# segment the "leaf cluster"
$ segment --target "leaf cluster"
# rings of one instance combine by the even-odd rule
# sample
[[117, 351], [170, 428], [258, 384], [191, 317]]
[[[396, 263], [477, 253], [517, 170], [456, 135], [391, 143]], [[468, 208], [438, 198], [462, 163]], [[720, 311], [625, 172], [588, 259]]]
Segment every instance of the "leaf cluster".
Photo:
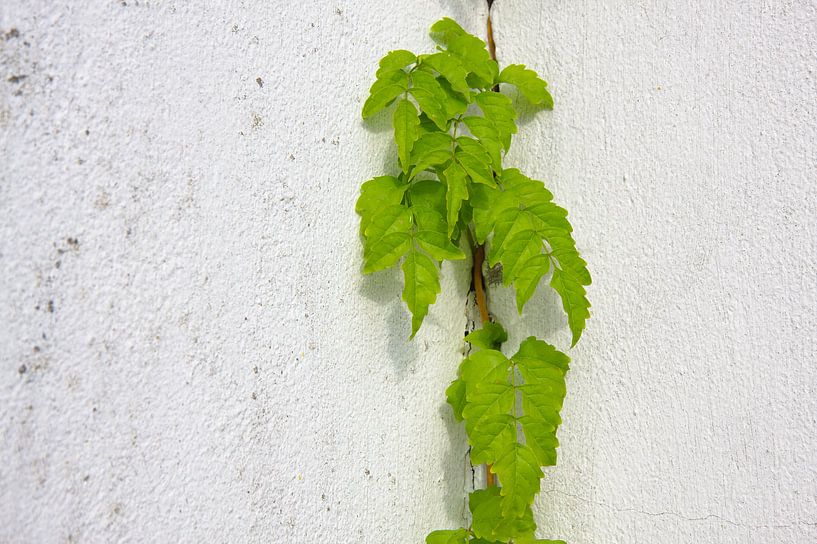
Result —
[[[364, 119], [390, 108], [397, 154], [395, 173], [365, 181], [356, 205], [364, 247], [364, 274], [400, 265], [404, 276], [403, 298], [412, 314], [412, 338], [417, 332], [440, 291], [439, 271], [442, 261], [465, 259], [464, 245], [485, 245], [489, 267], [501, 267], [504, 285], [513, 285], [520, 314], [544, 278], [559, 295], [575, 345], [584, 330], [590, 307], [584, 288], [592, 282], [586, 263], [579, 254], [565, 210], [556, 204], [544, 184], [503, 163], [517, 129], [514, 102], [499, 90], [501, 84], [511, 85], [530, 103], [545, 110], [554, 107], [546, 82], [523, 65], [515, 64], [500, 69], [481, 39], [467, 33], [448, 17], [433, 24], [430, 34], [437, 44], [435, 53], [418, 55], [404, 50], [392, 51], [382, 58], [363, 110]], [[431, 532], [426, 539], [427, 544], [558, 543], [562, 541], [536, 539], [531, 505], [540, 488], [543, 467], [556, 464], [557, 437], [569, 358], [550, 344], [530, 336], [513, 356], [507, 358], [500, 349], [508, 334], [498, 323], [488, 323], [465, 338], [474, 350], [460, 365], [458, 376], [445, 392], [457, 420], [464, 422], [474, 464], [487, 463], [502, 485], [472, 492], [468, 500], [473, 523], [467, 528]]]
[[540, 489], [540, 479], [544, 476], [541, 467], [556, 465], [558, 441], [556, 432], [561, 422], [560, 412], [565, 395], [565, 376], [569, 366], [569, 358], [550, 344], [531, 336], [522, 342], [516, 354], [508, 358], [498, 348], [508, 335], [500, 325], [493, 323], [465, 337], [476, 351], [461, 362], [457, 379], [447, 388], [446, 395], [458, 421], [464, 421], [470, 446], [472, 463], [487, 463], [501, 483], [501, 487], [475, 491], [470, 497], [469, 504], [472, 515], [470, 535], [488, 542], [552, 542], [533, 540], [535, 527], [530, 506]]
[[464, 236], [487, 245], [489, 266], [502, 265], [504, 284], [514, 286], [520, 313], [544, 276], [561, 297], [575, 345], [590, 314], [585, 288], [592, 281], [585, 262], [578, 253], [566, 211], [552, 201], [552, 194], [541, 184], [502, 164], [516, 130], [517, 113], [510, 98], [494, 89], [500, 84], [512, 84], [530, 103], [549, 110], [554, 105], [546, 83], [523, 65], [510, 65], [501, 70], [480, 39], [465, 32], [455, 21], [445, 18], [432, 25], [431, 36], [438, 44], [436, 53], [419, 55], [403, 50], [390, 51], [381, 61], [362, 112], [365, 119], [391, 106], [399, 173], [374, 178], [364, 183], [356, 206], [364, 242], [364, 273], [371, 273], [401, 264], [404, 278], [403, 298], [412, 314], [412, 338], [417, 332], [440, 291], [439, 272], [441, 261], [464, 259]]

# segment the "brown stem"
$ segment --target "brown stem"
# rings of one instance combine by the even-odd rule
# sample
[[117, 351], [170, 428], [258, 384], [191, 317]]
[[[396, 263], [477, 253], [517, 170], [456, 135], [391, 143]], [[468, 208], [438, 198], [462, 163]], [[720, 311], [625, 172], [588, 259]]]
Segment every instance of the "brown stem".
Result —
[[482, 268], [485, 257], [485, 250], [484, 245], [477, 245], [473, 250], [473, 268], [472, 273], [476, 302], [480, 312], [481, 320], [483, 324], [490, 320], [487, 303], [486, 294], [484, 286], [484, 280], [482, 272]]
[[[482, 273], [482, 268], [485, 257], [485, 250], [484, 245], [477, 245], [474, 249], [473, 279], [476, 301], [479, 308], [481, 317], [483, 324], [489, 321], [489, 316], [486, 297], [484, 279]], [[488, 0], [487, 33], [487, 44], [490, 55], [493, 60], [496, 60], [496, 46], [494, 41], [490, 11], [493, 0]], [[495, 475], [490, 464], [486, 464], [486, 487], [492, 487], [496, 485]], [[492, 90], [498, 92], [499, 86], [495, 85]]]

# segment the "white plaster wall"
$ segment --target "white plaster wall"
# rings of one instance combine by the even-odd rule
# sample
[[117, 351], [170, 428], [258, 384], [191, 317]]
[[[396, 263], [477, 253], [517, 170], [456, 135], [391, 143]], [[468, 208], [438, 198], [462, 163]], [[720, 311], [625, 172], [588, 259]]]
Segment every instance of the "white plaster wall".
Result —
[[359, 115], [379, 58], [391, 48], [429, 49], [428, 27], [439, 17], [452, 14], [474, 32], [483, 31], [487, 12], [464, 1], [356, 2], [234, 2], [62, 2], [25, 0], [0, 3], [2, 33], [0, 224], [0, 543], [112, 542], [419, 542], [431, 528], [453, 524], [460, 517], [466, 465], [452, 453], [465, 439], [442, 406], [442, 390], [455, 371], [465, 323], [466, 266], [444, 268], [444, 294], [415, 341], [407, 344], [410, 326], [396, 273], [363, 279], [355, 202], [360, 182], [384, 172], [393, 154], [386, 116], [366, 127]]
[[[574, 544], [631, 543], [817, 543], [817, 40], [817, 5], [813, 1], [739, 2], [609, 0], [601, 2], [498, 0], [492, 11], [500, 62], [526, 62], [548, 78], [557, 109], [522, 126], [509, 159], [547, 182], [570, 211], [578, 242], [591, 266], [595, 282], [589, 291], [594, 316], [573, 355], [558, 468], [549, 471], [536, 513], [543, 534], [564, 537]], [[505, 299], [493, 304], [518, 336], [545, 330], [564, 345], [567, 338], [552, 295], [544, 294], [521, 322]]]
[[[487, 10], [481, 1], [242, 3], [11, 1], [0, 9], [0, 542], [420, 542], [428, 530], [460, 523], [469, 479], [462, 430], [453, 423], [441, 395], [460, 358], [468, 266], [445, 266], [442, 296], [413, 344], [396, 273], [362, 279], [354, 202], [360, 182], [387, 169], [393, 153], [386, 117], [365, 126], [358, 116], [378, 58], [390, 48], [428, 49], [427, 26], [445, 14], [483, 35]], [[558, 109], [523, 123], [509, 160], [548, 182], [575, 222], [577, 238], [592, 267], [594, 314], [582, 343], [574, 350], [559, 467], [549, 473], [537, 511], [543, 535], [573, 542], [814, 542], [817, 535], [817, 81], [817, 14], [810, 2], [592, 2], [496, 0], [493, 11], [500, 61], [529, 63], [550, 80]], [[565, 345], [564, 321], [546, 290], [519, 320], [501, 289], [493, 289], [492, 308], [515, 331], [512, 343], [531, 332]]]

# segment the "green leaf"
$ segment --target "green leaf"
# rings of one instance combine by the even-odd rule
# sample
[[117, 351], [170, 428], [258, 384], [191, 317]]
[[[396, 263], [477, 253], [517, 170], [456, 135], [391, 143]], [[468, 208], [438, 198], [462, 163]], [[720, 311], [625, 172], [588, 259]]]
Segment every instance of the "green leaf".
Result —
[[366, 182], [361, 186], [361, 193], [356, 203], [355, 210], [361, 217], [361, 234], [365, 234], [366, 229], [374, 217], [385, 208], [400, 204], [404, 194], [409, 185], [394, 176], [380, 176]]
[[536, 254], [525, 262], [515, 276], [513, 280], [518, 311], [521, 315], [524, 306], [534, 293], [539, 282], [544, 275], [548, 273], [550, 266], [550, 258], [544, 254]]
[[465, 113], [468, 108], [469, 103], [463, 95], [453, 89], [448, 81], [440, 76], [436, 78], [438, 83], [445, 93], [446, 96], [444, 104], [446, 119], [452, 119]]
[[467, 176], [466, 172], [461, 166], [456, 163], [451, 163], [444, 172], [444, 179], [447, 184], [446, 201], [448, 229], [448, 235], [450, 238], [459, 219], [459, 212], [461, 207], [462, 201], [468, 199], [467, 180]]
[[365, 238], [364, 251], [364, 273], [370, 273], [387, 268], [397, 263], [400, 258], [409, 248], [411, 241], [411, 237], [409, 233], [411, 226], [411, 215], [408, 209], [400, 204], [381, 209], [380, 213], [372, 217], [364, 233]]
[[[484, 146], [479, 140], [466, 136], [461, 136], [457, 138], [458, 148], [465, 152], [475, 156], [482, 163], [488, 165], [489, 169], [493, 170], [491, 167], [493, 166], [492, 159], [486, 148]], [[486, 184], [492, 187], [497, 187], [492, 172], [491, 177], [491, 182]]]
[[459, 58], [463, 66], [477, 78], [473, 86], [482, 87], [491, 87], [494, 83], [498, 75], [498, 66], [495, 60], [491, 58], [484, 41], [470, 34], [464, 33], [450, 39], [447, 44], [448, 50]]
[[572, 335], [572, 340], [571, 347], [575, 346], [580, 338], [585, 325], [586, 321], [590, 316], [589, 310], [590, 304], [586, 297], [586, 292], [580, 281], [575, 278], [574, 276], [559, 269], [554, 269], [550, 284], [553, 288], [561, 297], [564, 310], [568, 318], [568, 322]]
[[466, 402], [466, 385], [464, 381], [458, 378], [452, 382], [446, 390], [446, 398], [448, 403], [452, 408], [454, 415], [456, 421], [463, 421], [463, 416], [462, 412]]
[[394, 50], [387, 53], [379, 62], [379, 68], [377, 72], [377, 77], [387, 76], [399, 71], [408, 66], [416, 62], [417, 58], [415, 54], [406, 50]]
[[474, 348], [498, 350], [502, 343], [507, 342], [508, 335], [504, 328], [499, 323], [489, 322], [485, 322], [481, 328], [474, 331], [467, 335], [464, 340], [470, 343]]
[[541, 105], [547, 109], [553, 109], [553, 100], [547, 89], [547, 83], [543, 80], [532, 70], [527, 69], [523, 64], [512, 64], [505, 67], [499, 75], [499, 81], [503, 83], [508, 83], [514, 85], [526, 98], [530, 102], [535, 105]]
[[403, 172], [407, 174], [410, 166], [410, 154], [415, 142], [419, 137], [419, 126], [420, 122], [416, 108], [408, 99], [402, 99], [398, 103], [393, 116], [394, 135], [398, 150], [398, 155], [402, 168]]
[[462, 117], [462, 120], [466, 125], [471, 133], [478, 138], [480, 142], [489, 155], [495, 171], [501, 163], [501, 136], [497, 129], [492, 122], [483, 117], [471, 116]]
[[494, 350], [482, 350], [471, 355], [462, 361], [459, 372], [461, 379], [467, 383], [493, 382], [498, 383], [506, 383], [510, 362], [501, 352]]
[[[502, 194], [498, 189], [479, 184], [475, 184], [470, 187], [469, 193], [470, 197], [469, 203], [473, 211], [473, 218], [475, 229], [475, 236], [478, 243], [483, 244], [494, 227], [494, 219], [496, 211], [495, 204]], [[491, 244], [490, 249], [495, 245]]]
[[492, 471], [498, 475], [501, 484], [502, 506], [502, 514], [506, 517], [517, 517], [523, 515], [540, 489], [540, 479], [544, 477], [535, 454], [528, 446], [516, 442], [514, 435], [514, 440], [492, 466]]
[[400, 95], [405, 93], [408, 87], [407, 74], [401, 71], [387, 72], [382, 77], [378, 77], [371, 87], [369, 96], [364, 104], [362, 112], [363, 118], [369, 118], [383, 109]]
[[412, 314], [412, 330], [411, 339], [416, 334], [428, 312], [428, 306], [434, 303], [440, 291], [437, 265], [431, 259], [412, 247], [403, 263], [402, 268], [404, 275], [404, 288], [402, 296]]
[[447, 80], [453, 90], [462, 94], [466, 99], [470, 98], [470, 89], [466, 80], [468, 72], [463, 66], [459, 58], [445, 50], [434, 54], [422, 57], [422, 63], [429, 66]]
[[434, 531], [426, 537], [426, 544], [466, 544], [468, 534], [465, 529], [460, 528], [455, 530], [442, 530]]
[[454, 260], [464, 259], [465, 255], [460, 248], [451, 243], [448, 233], [450, 229], [442, 215], [435, 209], [422, 206], [413, 206], [412, 211], [417, 225], [417, 229], [414, 235], [417, 243], [435, 259], [441, 261], [445, 259]]
[[508, 97], [500, 93], [492, 91], [483, 91], [476, 96], [476, 101], [483, 113], [485, 118], [494, 124], [497, 134], [506, 152], [510, 149], [511, 136], [517, 132], [515, 121], [517, 114], [513, 107], [512, 102]]
[[413, 87], [409, 91], [417, 101], [421, 109], [437, 126], [441, 131], [447, 131], [448, 127], [448, 119], [446, 107], [448, 96], [434, 75], [426, 71], [420, 70], [413, 72], [411, 78]]
[[462, 167], [474, 182], [490, 186], [496, 186], [490, 164], [490, 160], [487, 154], [483, 151], [483, 155], [477, 155], [467, 152], [460, 147], [455, 153], [455, 159]]
[[408, 179], [411, 179], [424, 170], [433, 166], [441, 166], [452, 158], [452, 139], [450, 135], [444, 132], [433, 132], [422, 135], [415, 143], [411, 155], [411, 162], [414, 166]]
[[533, 538], [533, 533], [536, 528], [530, 507], [526, 508], [523, 514], [517, 518], [507, 518], [502, 515], [501, 507], [502, 499], [499, 488], [491, 487], [487, 489], [475, 491], [469, 495], [469, 508], [472, 514], [472, 531], [477, 538], [481, 538], [491, 541], [507, 542], [510, 538]]
[[565, 382], [565, 375], [569, 368], [569, 357], [555, 349], [552, 345], [530, 336], [520, 345], [520, 349], [512, 358], [525, 382], [523, 386], [519, 387], [522, 398], [522, 406], [525, 414], [520, 420], [527, 444], [535, 454], [541, 466], [555, 465], [557, 457], [556, 449], [559, 444], [555, 434], [561, 422], [560, 413], [566, 393]]
[[420, 180], [412, 183], [408, 191], [413, 207], [418, 208], [428, 208], [437, 212], [440, 216], [444, 217], [446, 213], [445, 197], [446, 187], [437, 179]]
[[503, 265], [503, 284], [507, 286], [516, 279], [518, 275], [524, 267], [524, 264], [535, 256], [540, 255], [543, 247], [541, 238], [535, 230], [529, 229], [516, 232], [509, 238], [502, 248], [501, 258]]
[[466, 33], [464, 29], [457, 23], [449, 17], [444, 17], [433, 24], [430, 31], [430, 35], [434, 41], [443, 45], [447, 45], [451, 40]]
[[472, 386], [466, 385], [466, 403], [463, 409], [462, 414], [466, 424], [466, 430], [471, 446], [471, 460], [473, 464], [493, 463], [516, 442], [517, 434], [516, 419], [508, 413], [513, 407], [515, 400], [514, 387], [508, 383], [500, 384], [479, 383]]

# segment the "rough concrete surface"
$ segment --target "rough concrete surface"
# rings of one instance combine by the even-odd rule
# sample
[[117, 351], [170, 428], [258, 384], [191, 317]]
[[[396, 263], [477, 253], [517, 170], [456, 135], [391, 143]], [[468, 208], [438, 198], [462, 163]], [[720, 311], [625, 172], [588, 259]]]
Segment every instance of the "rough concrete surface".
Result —
[[[364, 124], [358, 115], [379, 57], [390, 48], [431, 49], [426, 29], [438, 17], [449, 14], [478, 35], [485, 34], [487, 6], [478, 0], [413, 0], [406, 2], [199, 2], [6, 0], [0, 11], [0, 543], [164, 542], [419, 543], [429, 530], [463, 524], [465, 490], [471, 482], [463, 433], [444, 406], [442, 393], [459, 362], [467, 316], [468, 265], [444, 266], [442, 295], [413, 343], [396, 272], [363, 279], [354, 203], [360, 182], [394, 167], [387, 117]], [[812, 543], [817, 539], [817, 8], [813, 2], [570, 1], [498, 0], [492, 10], [500, 62], [526, 62], [550, 80], [556, 111], [523, 118], [508, 162], [545, 181], [571, 213], [578, 241], [593, 270], [593, 318], [573, 358], [558, 467], [549, 471], [536, 510], [542, 536], [582, 543]], [[491, 308], [514, 331], [510, 347], [530, 333], [566, 346], [566, 328], [555, 298], [543, 288], [520, 319], [504, 290], [492, 286]]]

